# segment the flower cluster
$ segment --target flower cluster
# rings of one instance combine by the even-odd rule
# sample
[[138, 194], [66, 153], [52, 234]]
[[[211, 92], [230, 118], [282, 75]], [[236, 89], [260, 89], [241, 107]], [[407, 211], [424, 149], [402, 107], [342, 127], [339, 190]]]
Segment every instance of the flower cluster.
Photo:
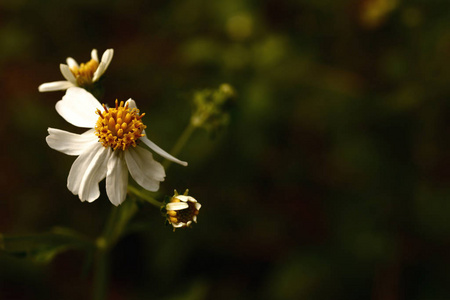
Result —
[[77, 134], [49, 127], [46, 141], [50, 147], [67, 155], [78, 156], [70, 169], [67, 184], [68, 189], [82, 201], [92, 202], [100, 196], [99, 182], [106, 178], [106, 192], [111, 203], [117, 206], [125, 201], [128, 187], [128, 172], [133, 179], [146, 190], [155, 191], [159, 189], [160, 182], [164, 181], [165, 171], [162, 165], [154, 159], [152, 154], [145, 146], [164, 158], [187, 167], [187, 163], [174, 157], [159, 147], [148, 138], [145, 131], [146, 127], [143, 122], [144, 113], [140, 112], [134, 100], [130, 99], [125, 102], [116, 100], [114, 108], [101, 103], [90, 93], [84, 88], [96, 82], [108, 67], [114, 54], [112, 48], [104, 52], [100, 63], [95, 48], [91, 53], [91, 60], [85, 64], [78, 65], [74, 59], [68, 57], [67, 65], [61, 64], [60, 69], [67, 81], [46, 83], [39, 86], [39, 91], [67, 90], [62, 99], [56, 103], [56, 111], [70, 124], [89, 130], [81, 134]]
[[93, 49], [91, 53], [91, 58], [90, 62], [78, 64], [73, 58], [69, 57], [66, 60], [67, 64], [60, 64], [60, 70], [66, 81], [58, 81], [41, 84], [38, 88], [40, 92], [44, 92], [61, 90], [65, 90], [71, 87], [80, 87], [87, 88], [91, 86], [100, 79], [110, 64], [114, 53], [113, 49], [109, 49], [105, 51], [100, 62], [99, 62], [97, 50]]
[[[128, 183], [128, 170], [136, 182], [149, 191], [158, 191], [159, 183], [164, 180], [165, 172], [161, 164], [153, 159], [153, 154], [137, 143], [141, 142], [163, 157], [185, 166], [188, 164], [177, 159], [160, 148], [146, 137], [143, 124], [134, 100], [129, 99], [124, 106], [109, 109], [103, 105], [88, 92], [78, 87], [72, 87], [67, 90], [66, 94], [56, 105], [57, 112], [68, 122], [75, 126], [91, 129], [82, 134], [76, 134], [53, 128], [48, 129], [49, 134], [46, 139], [49, 146], [54, 149], [69, 155], [78, 156], [70, 170], [67, 184], [68, 188], [74, 195], [78, 195], [81, 201], [91, 202], [97, 199], [100, 195], [98, 183], [106, 177], [106, 191], [111, 202], [116, 206], [125, 201]], [[121, 128], [116, 131], [116, 124]], [[108, 124], [103, 126], [104, 121]]]

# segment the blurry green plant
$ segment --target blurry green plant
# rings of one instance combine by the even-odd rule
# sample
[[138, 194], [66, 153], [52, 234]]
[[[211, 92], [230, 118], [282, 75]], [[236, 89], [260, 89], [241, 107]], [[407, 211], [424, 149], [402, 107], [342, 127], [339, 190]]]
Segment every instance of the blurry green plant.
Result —
[[207, 89], [195, 92], [193, 101], [195, 108], [191, 118], [191, 124], [195, 127], [203, 128], [212, 133], [216, 132], [228, 124], [229, 120], [229, 115], [228, 111], [236, 94], [233, 88], [228, 84], [223, 84], [216, 90]]
[[48, 263], [57, 255], [66, 251], [75, 249], [89, 253], [95, 251], [95, 245], [91, 239], [81, 234], [70, 229], [59, 227], [54, 227], [51, 231], [44, 233], [34, 235], [12, 236], [4, 236], [0, 234], [0, 249], [6, 253], [17, 257], [30, 259], [32, 261], [38, 263]]
[[[49, 263], [56, 255], [69, 250], [77, 250], [85, 252], [87, 258], [93, 258], [94, 280], [93, 299], [105, 299], [107, 294], [109, 254], [120, 239], [127, 234], [130, 222], [141, 208], [148, 204], [155, 206], [163, 212], [163, 216], [173, 228], [190, 227], [193, 222], [197, 222], [197, 216], [201, 205], [191, 196], [187, 196], [188, 190], [182, 196], [177, 193], [170, 197], [165, 196], [169, 201], [158, 201], [148, 190], [128, 184], [123, 202], [120, 196], [116, 196], [120, 201], [113, 201], [110, 195], [111, 191], [121, 192], [121, 188], [108, 190], [108, 196], [114, 205], [111, 210], [101, 235], [96, 238], [87, 237], [71, 229], [57, 227], [45, 233], [18, 236], [0, 235], [0, 251], [6, 254], [26, 259], [38, 263]], [[196, 129], [202, 128], [213, 134], [228, 124], [230, 104], [235, 95], [234, 89], [228, 84], [221, 84], [218, 89], [210, 89], [194, 92], [193, 102], [194, 108], [190, 122], [171, 151], [172, 155], [177, 155], [188, 141]], [[102, 126], [96, 125], [95, 130], [105, 129], [97, 134], [98, 140], [111, 154], [122, 158], [122, 163], [125, 164], [122, 151], [128, 149], [129, 144], [123, 147], [113, 147], [106, 138], [100, 142], [102, 136], [110, 137], [116, 142], [126, 136], [119, 133], [123, 121], [126, 130], [127, 120], [135, 116], [137, 125], [144, 114], [140, 115], [132, 99], [129, 111], [127, 103], [123, 108], [122, 103], [114, 109], [103, 105], [104, 113], [97, 109], [98, 119]], [[73, 68], [78, 69], [73, 59], [67, 58], [68, 65], [61, 69], [64, 76], [69, 81], [43, 84], [39, 87], [39, 91], [49, 91], [67, 89], [66, 95], [79, 95], [79, 102], [75, 101], [76, 109], [83, 113], [84, 107], [79, 106], [95, 103], [99, 105], [97, 100], [80, 88], [72, 86], [76, 85]], [[85, 137], [94, 131], [88, 131], [82, 135], [78, 135], [50, 128], [47, 143], [53, 148], [66, 154], [73, 155], [80, 152], [80, 142], [76, 140]], [[72, 110], [71, 103], [63, 98], [56, 106], [58, 113], [71, 123], [78, 126], [79, 122], [71, 119], [77, 112]], [[112, 49], [109, 49], [110, 56], [98, 63], [97, 52], [93, 51], [93, 61], [97, 63], [90, 66], [90, 75], [100, 73], [100, 77], [112, 59]], [[172, 161], [181, 162], [169, 154], [163, 155], [164, 151], [152, 143], [143, 141], [147, 146], [164, 157], [163, 165], [166, 170]], [[82, 162], [92, 168], [99, 168], [103, 166], [93, 159]], [[95, 188], [93, 192], [87, 192], [88, 196], [80, 195], [81, 200], [95, 201]], [[84, 188], [91, 190], [91, 186], [70, 189], [74, 193], [85, 194]], [[141, 125], [142, 129], [137, 133], [133, 131], [133, 138], [145, 136], [143, 131], [146, 125]], [[82, 180], [92, 180], [96, 183], [96, 178], [84, 178], [89, 175], [82, 174]], [[115, 179], [109, 183], [118, 185], [123, 182]], [[95, 69], [103, 65], [103, 69], [99, 72]], [[98, 159], [100, 155], [90, 154]], [[92, 148], [87, 148], [91, 151], [97, 151]], [[106, 126], [102, 120], [107, 120]], [[153, 158], [149, 153], [148, 159]], [[135, 147], [137, 141], [133, 139]], [[86, 127], [83, 123], [80, 127]], [[73, 184], [77, 184], [77, 178]], [[87, 92], [91, 91], [86, 87]], [[77, 136], [72, 140], [68, 139]]]
[[[190, 138], [193, 133], [196, 129], [204, 129], [212, 136], [216, 135], [223, 128], [228, 125], [230, 117], [229, 112], [233, 106], [236, 95], [234, 88], [230, 84], [224, 83], [216, 89], [205, 89], [197, 91], [193, 94], [193, 111], [191, 115], [190, 122], [171, 151], [172, 155], [177, 156]], [[167, 169], [171, 163], [171, 160], [166, 160], [162, 165]]]

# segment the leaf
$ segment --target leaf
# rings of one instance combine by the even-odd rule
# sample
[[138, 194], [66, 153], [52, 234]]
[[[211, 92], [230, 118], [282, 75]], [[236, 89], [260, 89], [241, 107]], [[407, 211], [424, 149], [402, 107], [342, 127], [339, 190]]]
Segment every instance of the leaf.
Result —
[[95, 245], [92, 241], [80, 234], [69, 229], [61, 228], [56, 228], [49, 232], [40, 234], [32, 235], [10, 236], [0, 235], [0, 251], [19, 257], [27, 258], [39, 263], [48, 263], [57, 255], [67, 250], [76, 249], [87, 251], [92, 251], [95, 249]]

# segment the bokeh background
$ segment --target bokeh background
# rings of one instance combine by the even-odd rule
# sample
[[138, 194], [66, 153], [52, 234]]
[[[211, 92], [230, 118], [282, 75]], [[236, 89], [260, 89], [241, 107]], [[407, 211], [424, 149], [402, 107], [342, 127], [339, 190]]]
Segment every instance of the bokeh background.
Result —
[[[0, 5], [0, 84], [1, 100], [0, 137], [0, 234], [19, 235], [45, 232], [56, 226], [70, 227], [93, 238], [99, 235], [111, 206], [105, 195], [92, 204], [82, 203], [66, 189], [66, 180], [73, 158], [50, 149], [45, 142], [47, 127], [78, 131], [58, 115], [53, 108], [64, 92], [38, 93], [38, 84], [62, 79], [58, 66], [70, 55], [80, 62], [89, 61], [91, 48], [116, 50], [104, 80], [104, 103], [134, 98], [145, 113], [150, 138], [168, 151], [189, 122], [193, 95], [195, 91], [230, 83], [238, 93], [231, 111], [229, 125], [215, 135], [198, 130], [178, 157], [189, 162], [189, 168], [172, 165], [161, 188], [161, 195], [171, 195], [174, 188], [183, 191], [186, 187], [203, 205], [198, 223], [192, 229], [173, 232], [164, 223], [157, 208], [144, 208], [135, 219], [141, 229], [126, 236], [113, 251], [109, 299], [348, 299], [450, 299], [450, 152], [450, 2], [417, 0], [215, 0], [153, 1], [97, 0], [1, 0]], [[75, 250], [60, 254], [48, 265], [4, 254], [0, 255], [0, 299], [87, 299], [92, 291], [88, 256]]]

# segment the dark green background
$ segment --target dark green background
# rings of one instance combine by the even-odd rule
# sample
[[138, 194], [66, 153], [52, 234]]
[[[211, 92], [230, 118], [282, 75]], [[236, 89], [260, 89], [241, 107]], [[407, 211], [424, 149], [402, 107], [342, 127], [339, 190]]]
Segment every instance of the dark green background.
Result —
[[[7, 235], [45, 232], [55, 226], [68, 226], [94, 238], [99, 234], [111, 205], [104, 194], [92, 204], [82, 203], [66, 189], [66, 180], [73, 158], [50, 149], [45, 143], [46, 127], [82, 132], [62, 119], [53, 108], [64, 92], [38, 93], [38, 84], [63, 79], [58, 67], [70, 55], [80, 62], [89, 61], [91, 48], [116, 50], [104, 80], [104, 103], [133, 98], [145, 113], [148, 137], [169, 151], [189, 121], [192, 95], [197, 89], [216, 88], [224, 81], [234, 86], [238, 94], [228, 127], [212, 137], [205, 131], [197, 131], [178, 158], [189, 162], [189, 168], [172, 165], [161, 187], [162, 195], [186, 189], [203, 204], [198, 223], [191, 229], [172, 232], [154, 208], [145, 208], [136, 219], [147, 227], [122, 239], [114, 251], [109, 299], [346, 299], [450, 299], [450, 154], [450, 1], [392, 0], [339, 1], [331, 0], [110, 1], [2, 0], [0, 4], [0, 163], [0, 232]], [[91, 274], [82, 270], [86, 258], [82, 252], [72, 251], [60, 255], [46, 266], [0, 254], [0, 299], [83, 299], [90, 296]], [[392, 8], [370, 23], [364, 16], [372, 9], [379, 12], [385, 2]]]

